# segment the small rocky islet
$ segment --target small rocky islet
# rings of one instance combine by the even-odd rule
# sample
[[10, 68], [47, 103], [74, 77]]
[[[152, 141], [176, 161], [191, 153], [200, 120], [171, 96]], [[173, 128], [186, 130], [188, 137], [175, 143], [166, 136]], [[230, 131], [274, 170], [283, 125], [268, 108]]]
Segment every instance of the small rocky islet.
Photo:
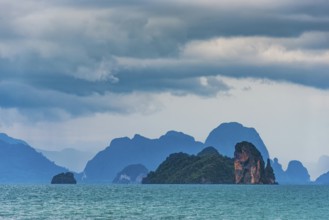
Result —
[[54, 176], [51, 181], [51, 184], [76, 184], [77, 182], [75, 178], [74, 179], [74, 174], [71, 172], [67, 172], [65, 173], [61, 173]]
[[189, 155], [185, 153], [175, 153], [170, 155], [154, 172], [150, 172], [142, 181], [143, 184], [276, 184], [275, 176], [269, 159], [267, 162], [266, 167], [262, 155], [253, 144], [244, 141], [239, 143], [235, 146], [234, 158], [230, 158], [222, 155], [213, 147], [208, 147], [203, 150], [197, 155]]

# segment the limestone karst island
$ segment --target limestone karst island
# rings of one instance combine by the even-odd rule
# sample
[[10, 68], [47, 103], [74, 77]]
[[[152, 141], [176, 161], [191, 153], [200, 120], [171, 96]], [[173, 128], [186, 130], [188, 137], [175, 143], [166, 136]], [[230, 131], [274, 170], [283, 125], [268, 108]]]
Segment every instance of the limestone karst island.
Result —
[[162, 163], [160, 165], [155, 172], [150, 172], [147, 177], [143, 179], [143, 184], [276, 184], [275, 176], [269, 160], [268, 158], [266, 166], [261, 154], [254, 145], [248, 142], [241, 142], [235, 145], [234, 159], [219, 154], [215, 148], [211, 147], [206, 148], [196, 155], [189, 155], [185, 153], [178, 153], [172, 154]]

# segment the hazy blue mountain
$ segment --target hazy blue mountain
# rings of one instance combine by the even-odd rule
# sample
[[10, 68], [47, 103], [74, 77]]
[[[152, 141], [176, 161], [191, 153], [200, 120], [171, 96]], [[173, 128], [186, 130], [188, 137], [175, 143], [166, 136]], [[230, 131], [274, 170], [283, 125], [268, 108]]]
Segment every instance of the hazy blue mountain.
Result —
[[9, 144], [23, 144], [28, 145], [25, 141], [17, 139], [10, 137], [6, 134], [4, 133], [0, 133], [0, 140], [1, 140]]
[[321, 175], [316, 179], [315, 183], [318, 184], [324, 184], [329, 185], [329, 172], [328, 172], [326, 173], [325, 173]]
[[87, 163], [95, 154], [90, 152], [77, 150], [71, 148], [67, 148], [60, 151], [51, 151], [38, 149], [39, 153], [40, 152], [50, 160], [55, 162], [57, 165], [65, 167], [72, 171], [77, 172], [82, 172], [85, 167]]
[[224, 123], [218, 126], [218, 127], [211, 131], [205, 142], [205, 146], [212, 146], [216, 148], [219, 152], [224, 155], [232, 158], [234, 155], [234, 147], [238, 142], [246, 141], [252, 143], [259, 150], [263, 157], [265, 161], [269, 158], [269, 154], [267, 149], [261, 138], [257, 132], [254, 128], [249, 128], [245, 127], [239, 123], [235, 122], [228, 123]]
[[286, 174], [289, 178], [287, 183], [292, 184], [306, 184], [310, 183], [310, 176], [306, 167], [304, 167], [302, 163], [300, 161], [294, 160], [289, 162], [287, 169], [285, 172]]
[[15, 139], [10, 137], [5, 134], [0, 134], [0, 183], [49, 183], [54, 175], [63, 172], [67, 172], [67, 169], [59, 166], [50, 161], [40, 153], [23, 141]]
[[307, 169], [300, 161], [294, 160], [290, 161], [289, 163], [286, 171], [282, 170], [282, 166], [276, 157], [272, 162], [272, 166], [276, 177], [276, 179], [279, 184], [307, 184], [311, 183], [310, 176]]
[[139, 184], [142, 182], [143, 178], [147, 176], [148, 172], [148, 170], [144, 165], [140, 164], [132, 164], [134, 165], [129, 165], [117, 174], [113, 181], [113, 183], [120, 184]]
[[169, 131], [158, 139], [149, 139], [140, 135], [136, 135], [131, 139], [126, 137], [114, 139], [106, 149], [100, 152], [93, 158], [87, 164], [83, 174], [83, 180], [86, 182], [112, 182], [117, 173], [130, 164], [143, 164], [148, 170], [155, 170], [158, 165], [170, 154], [176, 152], [185, 152], [191, 154], [197, 153], [199, 151], [204, 147], [203, 143], [195, 141], [194, 138], [183, 133], [174, 131]]
[[287, 180], [286, 174], [282, 167], [282, 166], [279, 162], [277, 158], [274, 158], [273, 162], [271, 159], [271, 164], [275, 174], [276, 180], [279, 184], [283, 184], [287, 182], [286, 178]]

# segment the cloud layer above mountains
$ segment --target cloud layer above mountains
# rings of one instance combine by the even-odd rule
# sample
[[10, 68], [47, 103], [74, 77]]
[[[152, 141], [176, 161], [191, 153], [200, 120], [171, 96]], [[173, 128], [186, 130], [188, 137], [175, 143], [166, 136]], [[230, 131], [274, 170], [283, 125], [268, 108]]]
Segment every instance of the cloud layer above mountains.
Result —
[[153, 100], [148, 94], [167, 92], [180, 96], [190, 94], [207, 97], [230, 90], [230, 85], [217, 76], [223, 76], [237, 78], [254, 78], [284, 81], [327, 90], [329, 86], [329, 2], [325, 0], [280, 0], [276, 1], [264, 0], [243, 1], [239, 0], [223, 1], [172, 0], [112, 1], [99, 0], [91, 1], [49, 1], [29, 0], [21, 2], [6, 0], [0, 0], [0, 109], [15, 109], [36, 119], [62, 118], [94, 113], [111, 112], [127, 113], [137, 111], [152, 112]]

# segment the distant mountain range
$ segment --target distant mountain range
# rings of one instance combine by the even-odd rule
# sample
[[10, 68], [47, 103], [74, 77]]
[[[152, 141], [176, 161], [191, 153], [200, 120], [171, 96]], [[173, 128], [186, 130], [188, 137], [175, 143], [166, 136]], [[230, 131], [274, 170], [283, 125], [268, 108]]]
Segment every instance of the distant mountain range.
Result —
[[256, 130], [252, 128], [247, 128], [240, 124], [235, 122], [222, 124], [210, 132], [210, 133], [205, 143], [197, 142], [193, 137], [183, 133], [182, 132], [170, 131], [158, 139], [149, 139], [140, 135], [135, 135], [133, 139], [126, 138], [128, 137], [115, 139], [111, 142], [110, 146], [96, 155], [93, 159], [88, 162], [84, 171], [83, 181], [88, 182], [111, 182], [117, 173], [118, 172], [128, 165], [142, 163], [148, 170], [155, 170], [160, 163], [169, 155], [173, 153], [182, 152], [189, 154], [195, 154], [199, 152], [204, 148], [208, 146], [214, 146], [223, 156], [233, 157], [234, 147], [237, 142], [246, 141], [253, 143], [264, 156], [265, 161], [269, 156], [268, 151]]
[[92, 159], [87, 164], [83, 174], [83, 182], [106, 182], [110, 183], [115, 177], [117, 173], [127, 166], [133, 164], [142, 164], [149, 170], [155, 170], [160, 163], [170, 154], [176, 152], [184, 152], [194, 154], [198, 152], [204, 146], [203, 143], [195, 141], [193, 137], [180, 132], [170, 131], [164, 135], [157, 139], [149, 139], [140, 135], [136, 135], [131, 139], [126, 137], [114, 139], [106, 149], [100, 152]]
[[[176, 131], [169, 131], [164, 135], [156, 139], [150, 139], [137, 134], [131, 139], [127, 137], [113, 139], [108, 147], [96, 154], [93, 158], [89, 160], [81, 173], [76, 176], [78, 182], [91, 183], [112, 183], [117, 174], [129, 165], [140, 164], [150, 171], [154, 171], [170, 154], [181, 152], [195, 155], [203, 149], [207, 147], [212, 146], [221, 154], [232, 158], [235, 144], [242, 141], [246, 141], [252, 143], [260, 152], [265, 160], [270, 157], [267, 149], [260, 136], [254, 128], [248, 128], [236, 122], [224, 123], [212, 130], [204, 143], [195, 140], [192, 136]], [[42, 151], [42, 155], [30, 146], [24, 141], [9, 137], [5, 134], [0, 134], [0, 183], [13, 182], [49, 182], [52, 176], [59, 173], [68, 171], [65, 167], [72, 169], [72, 161], [76, 164], [75, 170], [79, 171], [91, 155], [85, 152], [81, 152], [74, 150], [65, 150], [60, 152]], [[271, 163], [278, 182], [282, 184], [307, 184], [311, 182], [307, 169], [298, 161], [291, 161], [288, 166], [287, 170], [283, 170], [277, 159], [273, 159]], [[321, 183], [325, 183], [326, 175], [321, 178]]]
[[67, 172], [67, 169], [56, 165], [56, 164], [50, 161], [44, 156], [26, 143], [26, 142], [16, 139], [10, 137], [2, 133], [0, 136], [0, 183], [50, 183], [52, 176], [61, 172]]

